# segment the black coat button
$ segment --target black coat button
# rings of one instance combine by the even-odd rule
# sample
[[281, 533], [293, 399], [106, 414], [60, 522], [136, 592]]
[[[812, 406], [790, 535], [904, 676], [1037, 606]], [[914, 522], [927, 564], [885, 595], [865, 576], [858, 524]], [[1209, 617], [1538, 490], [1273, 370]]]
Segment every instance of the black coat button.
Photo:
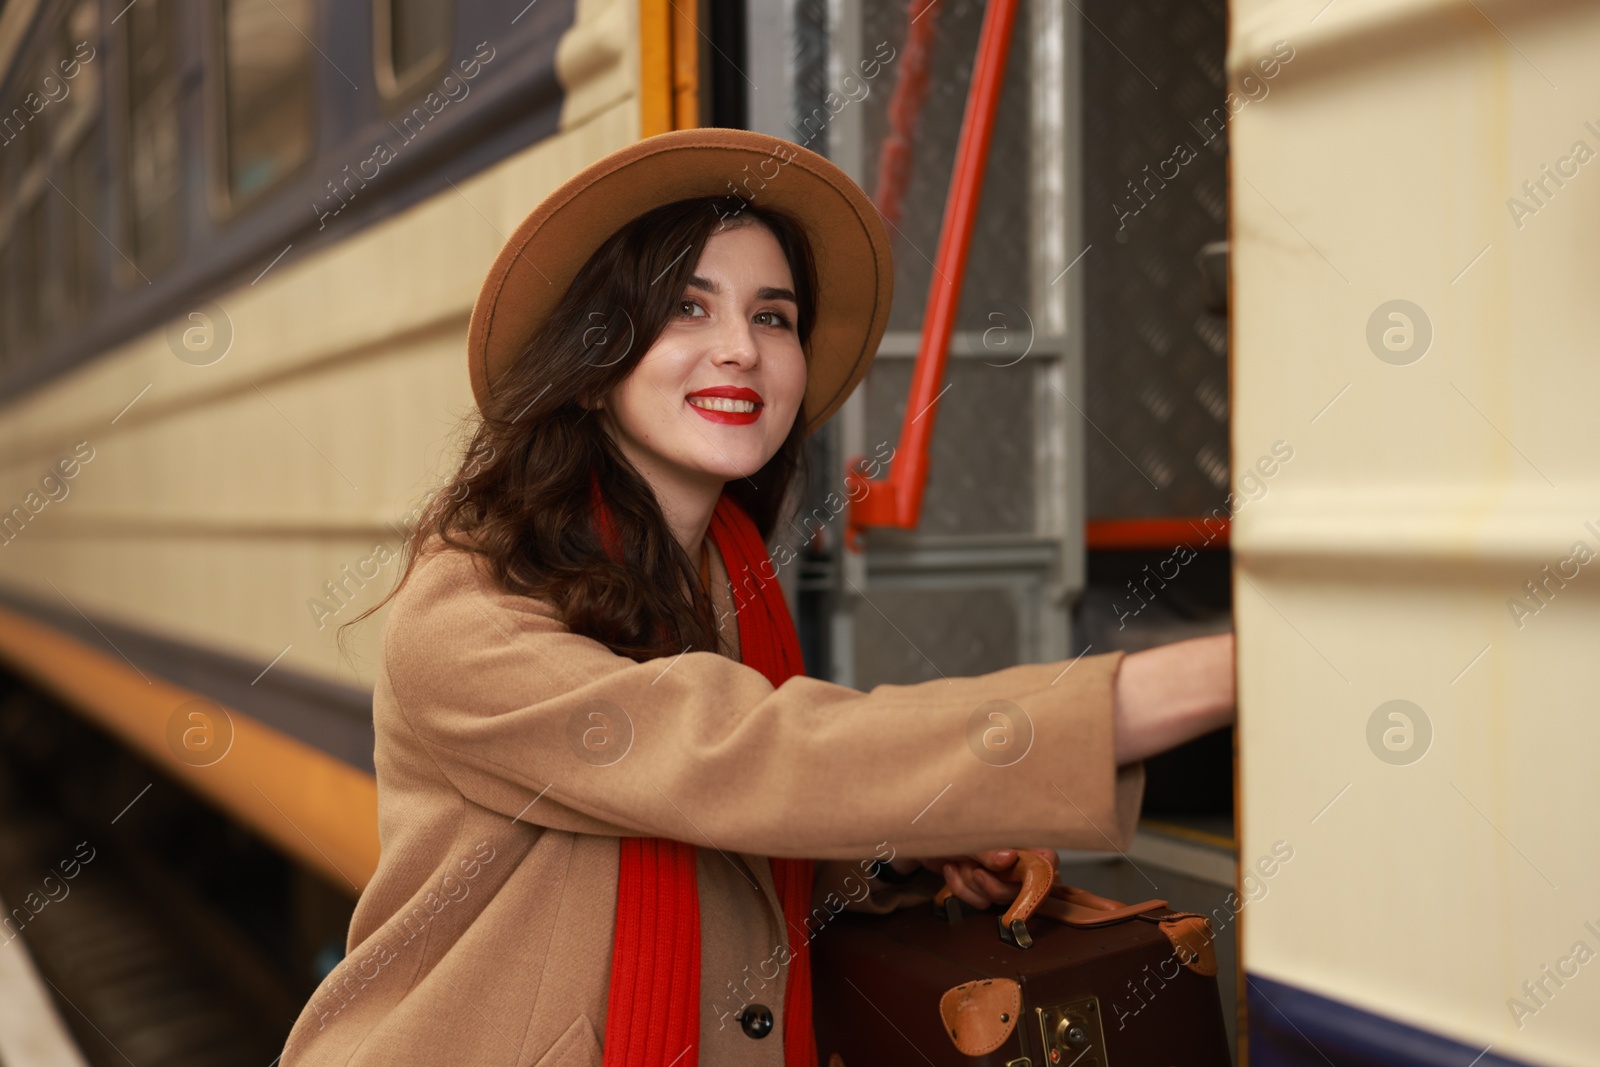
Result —
[[745, 1008], [740, 1017], [741, 1026], [746, 1035], [754, 1039], [765, 1038], [771, 1031], [775, 1020], [770, 1009], [764, 1005], [752, 1003]]

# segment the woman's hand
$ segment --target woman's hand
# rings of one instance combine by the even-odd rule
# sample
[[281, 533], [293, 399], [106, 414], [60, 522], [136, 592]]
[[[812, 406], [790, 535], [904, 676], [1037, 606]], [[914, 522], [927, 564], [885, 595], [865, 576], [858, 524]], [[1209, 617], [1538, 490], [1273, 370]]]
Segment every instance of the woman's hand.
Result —
[[[995, 873], [1008, 871], [1016, 864], [1018, 849], [996, 849], [965, 856], [927, 858], [920, 860], [923, 866], [942, 874], [956, 898], [980, 910], [995, 904], [1009, 904], [1021, 889], [1020, 884], [1006, 881]], [[1049, 859], [1053, 866], [1057, 857], [1049, 849], [1028, 849]]]
[[1229, 633], [1171, 643], [1124, 656], [1114, 682], [1115, 761], [1119, 766], [1139, 761], [1232, 723], [1235, 717], [1234, 634]]

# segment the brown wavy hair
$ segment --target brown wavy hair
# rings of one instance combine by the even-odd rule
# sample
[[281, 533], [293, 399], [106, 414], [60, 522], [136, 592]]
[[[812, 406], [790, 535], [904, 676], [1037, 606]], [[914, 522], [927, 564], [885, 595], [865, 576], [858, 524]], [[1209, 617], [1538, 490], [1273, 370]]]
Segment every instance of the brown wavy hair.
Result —
[[[493, 576], [505, 590], [551, 601], [568, 628], [637, 661], [717, 646], [714, 612], [691, 561], [670, 531], [653, 491], [608, 435], [594, 406], [629, 375], [669, 323], [710, 235], [733, 226], [760, 224], [774, 235], [792, 271], [798, 305], [797, 334], [808, 355], [817, 288], [813, 255], [803, 227], [791, 216], [731, 197], [681, 200], [652, 210], [620, 228], [586, 261], [556, 308], [501, 377], [483, 408], [467, 424], [471, 441], [453, 479], [427, 499], [403, 546], [405, 566], [395, 587], [377, 604], [339, 628], [341, 632], [381, 608], [403, 585], [432, 537], [485, 558]], [[726, 490], [751, 516], [764, 539], [770, 537], [804, 461], [802, 414], [775, 455], [757, 473], [728, 483]], [[623, 556], [614, 560], [603, 547], [590, 502], [596, 483], [614, 516]]]

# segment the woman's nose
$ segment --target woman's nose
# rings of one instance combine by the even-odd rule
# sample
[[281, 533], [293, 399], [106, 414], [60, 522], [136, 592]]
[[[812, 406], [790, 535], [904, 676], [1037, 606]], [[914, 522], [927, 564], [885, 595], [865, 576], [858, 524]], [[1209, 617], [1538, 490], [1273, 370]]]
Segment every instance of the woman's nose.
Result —
[[719, 365], [751, 367], [759, 360], [759, 352], [751, 324], [734, 319], [717, 336], [712, 354], [713, 361]]

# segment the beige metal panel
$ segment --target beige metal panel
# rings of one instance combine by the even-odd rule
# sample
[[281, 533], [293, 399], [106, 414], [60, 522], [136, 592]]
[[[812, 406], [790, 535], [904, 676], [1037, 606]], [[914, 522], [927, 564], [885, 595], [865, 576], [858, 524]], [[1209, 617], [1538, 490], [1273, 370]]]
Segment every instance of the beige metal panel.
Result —
[[[1242, 503], [1234, 524], [1241, 731], [1242, 860], [1248, 867], [1282, 840], [1295, 850], [1243, 915], [1246, 969], [1530, 1062], [1580, 1065], [1600, 1059], [1600, 964], [1576, 962], [1576, 945], [1600, 954], [1600, 856], [1592, 823], [1599, 806], [1600, 562], [1600, 506], [1592, 401], [1600, 392], [1600, 302], [1594, 299], [1600, 188], [1600, 4], [1449, 0], [1234, 2], [1230, 45], [1234, 322], [1233, 471]], [[1415, 712], [1411, 737], [1381, 704], [1413, 701], [1432, 728], [1426, 747]], [[1293, 456], [1244, 482], [1244, 473], [1281, 441]], [[1294, 53], [1269, 80], [1257, 65], [1282, 40]], [[1523, 587], [1566, 562], [1538, 602]], [[1544, 182], [1537, 206], [1522, 184]], [[1573, 970], [1556, 984], [1545, 966]]]
[[[0, 583], [156, 632], [268, 662], [288, 648], [280, 663], [333, 680], [370, 686], [376, 665], [379, 616], [354, 635], [354, 665], [340, 661], [334, 627], [378, 600], [399, 569], [373, 560], [375, 545], [399, 546], [392, 527], [455, 468], [451, 449], [461, 417], [474, 409], [464, 365], [468, 315], [479, 285], [504, 238], [543, 195], [587, 163], [638, 138], [638, 102], [612, 85], [614, 101], [574, 126], [448, 190], [309, 258], [276, 265], [257, 281], [217, 299], [234, 334], [226, 356], [205, 367], [176, 359], [162, 331], [139, 338], [17, 403], [0, 415], [0, 509], [23, 503], [50, 467], [84, 440], [94, 457], [78, 467], [64, 499], [45, 504], [0, 551]], [[344, 583], [349, 606], [327, 593], [325, 582]], [[603, 80], [612, 68], [592, 62], [586, 69]], [[346, 582], [344, 567], [377, 577]], [[333, 614], [314, 612], [308, 602], [320, 597]]]

